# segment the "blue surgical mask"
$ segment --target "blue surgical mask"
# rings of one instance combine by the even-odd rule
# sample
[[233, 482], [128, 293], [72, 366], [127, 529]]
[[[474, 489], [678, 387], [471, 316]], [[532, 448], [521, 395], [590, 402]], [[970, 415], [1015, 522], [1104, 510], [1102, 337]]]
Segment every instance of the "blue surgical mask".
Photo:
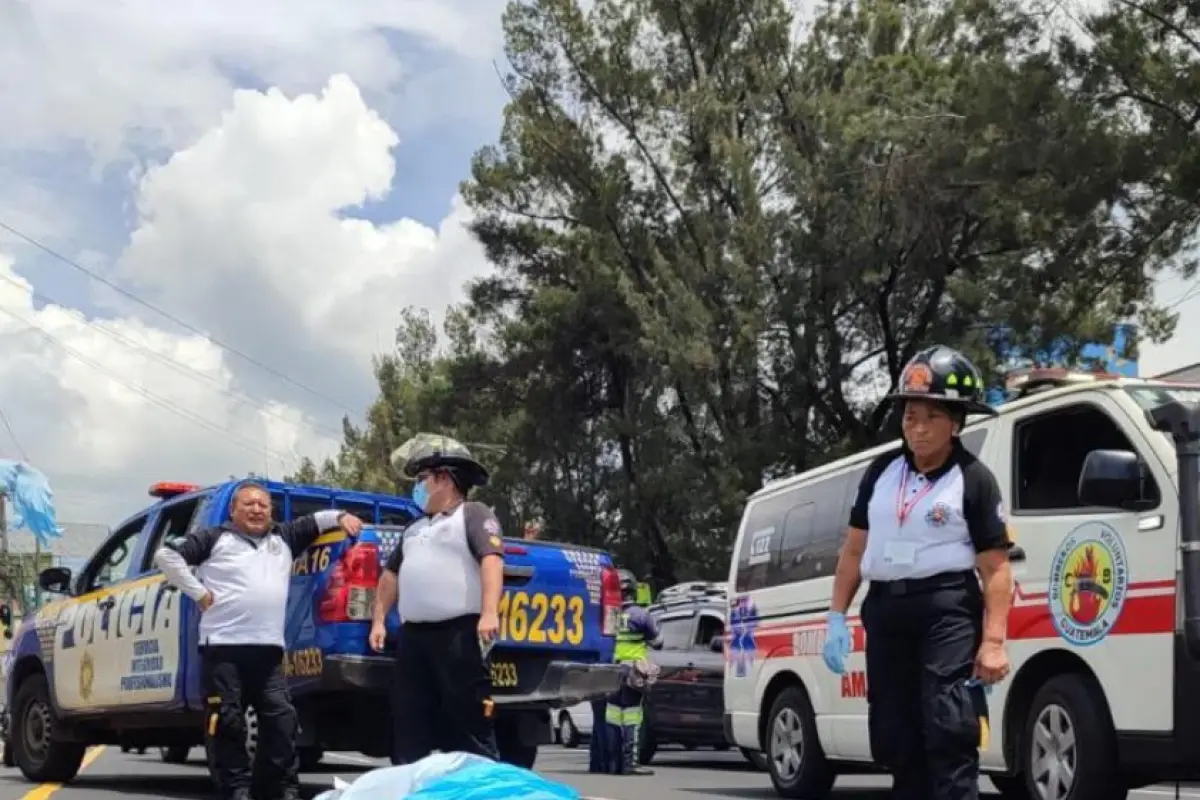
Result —
[[412, 499], [422, 510], [427, 512], [427, 507], [429, 500], [429, 493], [423, 481], [414, 486], [412, 494]]

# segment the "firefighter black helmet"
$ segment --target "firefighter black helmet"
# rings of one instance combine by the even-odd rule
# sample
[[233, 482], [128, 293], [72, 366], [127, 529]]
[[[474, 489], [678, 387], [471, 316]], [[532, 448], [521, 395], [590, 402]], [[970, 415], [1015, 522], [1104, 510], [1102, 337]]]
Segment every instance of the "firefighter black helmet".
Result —
[[420, 433], [405, 442], [391, 453], [391, 464], [398, 474], [408, 480], [414, 480], [419, 473], [429, 470], [445, 470], [456, 476], [466, 488], [486, 485], [489, 479], [488, 470], [472, 456], [468, 448], [453, 438], [435, 434]]
[[963, 354], [949, 347], [938, 345], [917, 353], [904, 368], [896, 391], [888, 396], [888, 400], [926, 400], [959, 407], [968, 414], [997, 415], [997, 411], [984, 402], [984, 386], [981, 374], [975, 365]]

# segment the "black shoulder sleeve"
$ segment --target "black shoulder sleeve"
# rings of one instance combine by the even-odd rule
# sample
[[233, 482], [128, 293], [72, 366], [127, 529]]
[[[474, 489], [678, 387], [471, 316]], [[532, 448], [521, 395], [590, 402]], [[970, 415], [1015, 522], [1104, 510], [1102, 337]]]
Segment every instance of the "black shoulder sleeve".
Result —
[[463, 510], [463, 521], [466, 529], [467, 541], [472, 553], [477, 561], [482, 561], [485, 556], [492, 555], [503, 556], [503, 545], [501, 528], [498, 520], [489, 507], [479, 502], [470, 501], [465, 504]]
[[963, 478], [963, 513], [976, 553], [997, 549], [1006, 549], [1009, 545], [1007, 530], [1007, 518], [1001, 493], [995, 476], [987, 466], [970, 454], [964, 454], [961, 463]]
[[190, 567], [195, 567], [201, 565], [209, 558], [216, 543], [223, 531], [220, 527], [213, 527], [194, 532], [166, 544], [164, 546], [178, 553]]
[[869, 465], [860, 482], [850, 513], [848, 523], [850, 527], [866, 531], [869, 527], [869, 520], [868, 511], [875, 485], [882, 474], [900, 455], [898, 451], [890, 451], [875, 458]]
[[398, 576], [403, 559], [403, 551], [404, 537], [402, 533], [394, 548], [388, 557], [385, 563], [385, 569]]

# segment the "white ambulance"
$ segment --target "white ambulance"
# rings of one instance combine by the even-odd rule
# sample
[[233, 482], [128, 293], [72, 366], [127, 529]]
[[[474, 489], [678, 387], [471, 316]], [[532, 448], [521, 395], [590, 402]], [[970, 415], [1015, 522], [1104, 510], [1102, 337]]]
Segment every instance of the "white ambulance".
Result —
[[[998, 417], [977, 420], [963, 431], [963, 444], [991, 467], [1002, 488], [1016, 545], [1012, 551], [1016, 588], [1008, 629], [1012, 674], [989, 695], [991, 740], [981, 754], [982, 767], [1005, 797], [1045, 800], [1112, 800], [1151, 782], [1200, 779], [1200, 475], [1200, 387], [1054, 370], [1033, 370], [1010, 382], [1017, 399], [1000, 407]], [[847, 614], [855, 642], [843, 676], [831, 674], [820, 658], [836, 560], [855, 492], [870, 461], [890, 448], [886, 445], [766, 486], [749, 499], [737, 538], [730, 575], [730, 620], [725, 685], [727, 737], [739, 747], [765, 751], [773, 784], [781, 797], [826, 797], [837, 775], [870, 770], [863, 630], [857, 617], [865, 586]]]

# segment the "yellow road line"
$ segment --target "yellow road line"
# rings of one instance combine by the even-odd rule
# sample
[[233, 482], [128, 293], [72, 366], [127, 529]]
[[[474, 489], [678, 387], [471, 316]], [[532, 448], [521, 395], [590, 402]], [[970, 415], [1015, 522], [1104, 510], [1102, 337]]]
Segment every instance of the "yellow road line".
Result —
[[[45, 783], [34, 788], [20, 798], [18, 800], [45, 800], [64, 786], [60, 783]], [[89, 749], [85, 754], [80, 767], [80, 772], [86, 769], [101, 756], [106, 747], [101, 745]]]

